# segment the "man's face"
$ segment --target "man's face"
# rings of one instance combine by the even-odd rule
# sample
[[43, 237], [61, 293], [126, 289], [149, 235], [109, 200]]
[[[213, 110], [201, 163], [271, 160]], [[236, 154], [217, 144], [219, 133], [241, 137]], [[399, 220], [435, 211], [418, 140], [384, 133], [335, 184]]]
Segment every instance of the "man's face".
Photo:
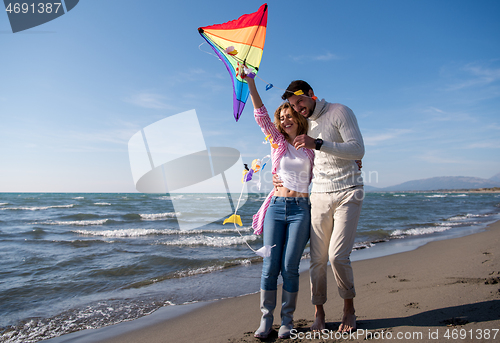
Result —
[[306, 118], [310, 117], [312, 114], [314, 110], [316, 102], [310, 97], [309, 96], [297, 95], [292, 95], [292, 96], [288, 98], [289, 103], [290, 103], [295, 111]]

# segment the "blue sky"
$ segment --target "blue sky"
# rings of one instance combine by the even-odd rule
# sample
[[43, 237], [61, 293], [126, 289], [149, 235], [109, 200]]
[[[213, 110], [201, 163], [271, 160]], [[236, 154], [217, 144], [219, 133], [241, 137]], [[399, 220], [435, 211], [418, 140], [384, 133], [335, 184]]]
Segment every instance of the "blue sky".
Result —
[[[222, 63], [207, 53], [211, 50], [198, 33], [197, 27], [224, 22], [257, 10], [262, 1], [164, 1], [82, 0], [73, 10], [57, 19], [29, 30], [12, 34], [6, 13], [0, 15], [0, 192], [135, 192], [127, 150], [128, 140], [142, 128], [174, 114], [196, 109], [207, 147], [224, 146], [238, 148], [246, 164], [268, 153], [269, 145], [262, 145], [263, 135], [254, 121], [250, 102], [237, 124], [232, 117], [232, 88], [229, 76]], [[265, 104], [271, 111], [281, 103], [281, 89], [294, 79], [306, 79], [320, 98], [349, 105], [357, 117], [366, 145], [363, 167], [368, 185], [384, 187], [411, 180], [439, 176], [470, 176], [488, 178], [500, 172], [500, 1], [395, 1], [385, 0], [285, 2], [270, 0], [267, 37], [259, 76], [276, 87], [266, 92], [264, 81], [257, 82]], [[189, 141], [190, 127], [179, 128]]]

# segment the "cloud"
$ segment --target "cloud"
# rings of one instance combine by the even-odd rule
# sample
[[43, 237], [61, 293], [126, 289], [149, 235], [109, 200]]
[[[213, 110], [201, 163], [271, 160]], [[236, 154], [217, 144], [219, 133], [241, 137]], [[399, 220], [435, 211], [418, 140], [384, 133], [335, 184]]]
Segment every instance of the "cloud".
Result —
[[481, 148], [488, 148], [496, 149], [500, 148], [500, 142], [497, 140], [498, 141], [492, 140], [489, 141], [485, 141], [472, 143], [466, 147], [472, 149]]
[[447, 76], [458, 78], [453, 82], [455, 83], [449, 85], [446, 89], [448, 91], [454, 91], [477, 87], [481, 87], [490, 85], [500, 80], [500, 68], [493, 68], [483, 65], [478, 62], [469, 63], [460, 67], [448, 69], [447, 67], [441, 71]]
[[440, 151], [427, 151], [426, 153], [422, 155], [416, 156], [417, 158], [429, 163], [438, 164], [457, 164], [464, 163], [464, 160], [450, 158], [444, 153]]
[[373, 135], [367, 134], [369, 135], [364, 135], [364, 141], [365, 145], [370, 146], [374, 146], [378, 145], [383, 142], [390, 140], [396, 139], [402, 135], [412, 132], [412, 130], [406, 129], [392, 129], [394, 130], [390, 130], [387, 132]]
[[313, 57], [313, 60], [323, 61], [327, 61], [340, 59], [338, 56], [329, 52], [325, 53], [327, 54], [320, 55]]
[[467, 113], [453, 112], [448, 112], [432, 106], [431, 106], [426, 109], [422, 112], [428, 113], [432, 115], [431, 119], [434, 121], [471, 121], [475, 122], [478, 120], [473, 117]]
[[175, 109], [175, 107], [168, 104], [168, 99], [163, 95], [150, 92], [141, 92], [130, 96], [130, 97], [124, 100], [127, 102], [133, 104], [140, 107], [151, 109]]
[[326, 61], [337, 60], [341, 59], [338, 55], [328, 52], [327, 53], [323, 53], [325, 54], [310, 56], [312, 55], [297, 55], [292, 57], [292, 60], [296, 62], [311, 61]]

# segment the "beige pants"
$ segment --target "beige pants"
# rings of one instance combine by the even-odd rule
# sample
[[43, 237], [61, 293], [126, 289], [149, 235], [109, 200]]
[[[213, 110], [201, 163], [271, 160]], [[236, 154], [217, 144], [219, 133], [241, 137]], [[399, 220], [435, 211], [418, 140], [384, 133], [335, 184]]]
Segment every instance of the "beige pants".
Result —
[[355, 297], [355, 292], [352, 268], [350, 261], [350, 256], [353, 246], [364, 195], [363, 186], [358, 186], [341, 191], [326, 193], [312, 193], [310, 198], [311, 204], [311, 232], [310, 243], [311, 261], [310, 270], [312, 301], [313, 305], [323, 305], [327, 299], [327, 262], [330, 261], [337, 284], [340, 296], [344, 299], [351, 299]]

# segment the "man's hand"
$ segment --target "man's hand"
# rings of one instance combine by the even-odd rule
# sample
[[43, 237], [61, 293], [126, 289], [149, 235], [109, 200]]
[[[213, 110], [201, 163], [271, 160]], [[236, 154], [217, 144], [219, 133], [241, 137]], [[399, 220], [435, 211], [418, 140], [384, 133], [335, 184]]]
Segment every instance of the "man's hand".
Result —
[[273, 184], [275, 188], [275, 191], [277, 191], [278, 187], [283, 187], [283, 183], [282, 182], [277, 174], [273, 174]]
[[360, 171], [362, 167], [362, 161], [360, 160], [355, 160], [355, 161], [357, 164]]
[[295, 138], [293, 144], [296, 149], [304, 148], [315, 149], [316, 145], [315, 143], [315, 139], [307, 135], [303, 134], [304, 135], [300, 135]]

